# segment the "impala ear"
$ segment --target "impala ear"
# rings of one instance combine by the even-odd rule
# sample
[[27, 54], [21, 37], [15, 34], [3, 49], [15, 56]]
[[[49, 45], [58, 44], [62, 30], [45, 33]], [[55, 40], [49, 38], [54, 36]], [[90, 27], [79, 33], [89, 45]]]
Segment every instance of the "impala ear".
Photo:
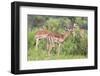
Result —
[[73, 28], [76, 28], [77, 26], [76, 22], [75, 24], [74, 22]]

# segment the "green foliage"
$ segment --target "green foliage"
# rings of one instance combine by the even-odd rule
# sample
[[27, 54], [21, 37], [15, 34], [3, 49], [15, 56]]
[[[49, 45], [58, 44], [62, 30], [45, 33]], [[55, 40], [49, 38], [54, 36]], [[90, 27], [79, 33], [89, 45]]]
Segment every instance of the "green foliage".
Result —
[[43, 25], [45, 21], [45, 17], [41, 16], [34, 16], [34, 24], [37, 24], [34, 26], [38, 26], [38, 27]]
[[[32, 30], [28, 30], [28, 58], [27, 56], [28, 60], [48, 60], [63, 59], [75, 59], [86, 58], [88, 54], [88, 39], [87, 30], [83, 30], [85, 31], [82, 33], [81, 32], [80, 26], [83, 26], [83, 24], [87, 24], [87, 18], [79, 17], [59, 17], [55, 16], [57, 17], [49, 16], [33, 16], [31, 17], [30, 15], [30, 18], [27, 18], [31, 21], [29, 21], [28, 25], [30, 26], [27, 28]], [[46, 41], [47, 40], [43, 39], [39, 41], [39, 45], [37, 51], [35, 45], [36, 45], [35, 36], [35, 34], [39, 29], [40, 28], [42, 27], [48, 29], [50, 31], [57, 32], [61, 34], [61, 33], [65, 32], [63, 25], [64, 26], [68, 26], [68, 24], [72, 23], [70, 22], [74, 22], [78, 24], [78, 26], [72, 34], [71, 32], [71, 34], [62, 44], [60, 50], [60, 54], [58, 57], [57, 54], [58, 44], [56, 44], [56, 47], [51, 50], [51, 54], [49, 57], [47, 53], [48, 51], [46, 47]], [[32, 25], [32, 21], [36, 21], [33, 23]], [[32, 20], [29, 19], [34, 19]]]
[[48, 30], [52, 31], [56, 31], [56, 33], [59, 28], [60, 23], [59, 19], [51, 18], [48, 20], [47, 20], [45, 25]]
[[[80, 33], [81, 34], [80, 28], [79, 30], [78, 28], [74, 31], [74, 34], [73, 34], [64, 42], [63, 46], [63, 50], [65, 53], [65, 54], [69, 55], [67, 54], [76, 55], [82, 55], [87, 56], [87, 46], [88, 48], [87, 43], [87, 38], [88, 40], [87, 36], [86, 29], [82, 37], [81, 37]], [[65, 47], [66, 47], [66, 48], [65, 49]]]
[[75, 22], [75, 23], [79, 24], [77, 25], [81, 27], [82, 25], [84, 28], [85, 24], [86, 26], [88, 22], [87, 23], [87, 18], [80, 17], [76, 17]]
[[28, 49], [34, 46], [35, 44], [35, 37], [34, 36], [37, 30], [38, 29], [34, 29], [34, 30], [28, 32]]

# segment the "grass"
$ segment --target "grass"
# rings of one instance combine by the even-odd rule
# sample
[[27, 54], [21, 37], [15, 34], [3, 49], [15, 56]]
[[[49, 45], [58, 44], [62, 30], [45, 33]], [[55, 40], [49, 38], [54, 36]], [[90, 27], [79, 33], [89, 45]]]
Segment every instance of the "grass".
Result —
[[[37, 60], [51, 60], [64, 59], [80, 59], [87, 58], [87, 56], [81, 55], [68, 55], [60, 54], [59, 56], [55, 54], [51, 54], [50, 56], [47, 55], [47, 51], [45, 50], [36, 50], [33, 48], [31, 49], [29, 49], [28, 56], [28, 61]], [[34, 49], [34, 50], [33, 51], [33, 49]]]

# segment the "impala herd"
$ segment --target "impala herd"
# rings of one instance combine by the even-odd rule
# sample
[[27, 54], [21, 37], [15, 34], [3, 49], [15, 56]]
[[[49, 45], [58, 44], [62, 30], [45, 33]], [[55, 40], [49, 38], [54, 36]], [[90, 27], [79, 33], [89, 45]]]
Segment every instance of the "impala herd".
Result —
[[35, 35], [36, 43], [36, 49], [38, 49], [40, 39], [41, 41], [42, 39], [47, 41], [47, 44], [48, 56], [50, 56], [51, 51], [54, 46], [55, 48], [55, 44], [58, 44], [57, 53], [58, 56], [60, 53], [61, 44], [65, 41], [64, 40], [68, 38], [70, 34], [74, 31], [75, 27], [75, 25], [72, 27], [66, 28], [65, 26], [66, 29], [64, 33], [62, 34], [54, 32], [49, 31], [46, 29], [42, 29], [37, 31]]

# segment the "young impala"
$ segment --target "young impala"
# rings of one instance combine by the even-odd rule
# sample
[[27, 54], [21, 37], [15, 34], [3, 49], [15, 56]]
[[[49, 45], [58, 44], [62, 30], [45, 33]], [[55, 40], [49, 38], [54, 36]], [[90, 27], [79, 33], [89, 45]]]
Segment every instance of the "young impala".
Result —
[[58, 44], [58, 48], [57, 51], [58, 51], [57, 55], [59, 55], [60, 51], [61, 44], [63, 43], [66, 38], [68, 38], [68, 37], [71, 33], [73, 31], [72, 28], [68, 28], [66, 32], [63, 34], [53, 32], [49, 33], [47, 37], [49, 46], [48, 50], [48, 54], [50, 57], [50, 53], [52, 49], [55, 45], [56, 42]]

